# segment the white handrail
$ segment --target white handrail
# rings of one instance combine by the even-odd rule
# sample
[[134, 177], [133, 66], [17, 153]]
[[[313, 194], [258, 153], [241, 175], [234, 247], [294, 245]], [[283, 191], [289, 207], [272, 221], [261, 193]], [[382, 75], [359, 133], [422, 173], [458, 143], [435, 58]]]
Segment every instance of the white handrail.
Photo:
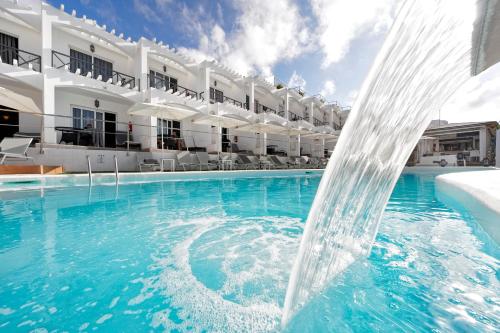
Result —
[[118, 164], [118, 160], [116, 155], [114, 155], [115, 169], [115, 173], [116, 185], [118, 185], [119, 181], [119, 175]]
[[88, 154], [87, 156], [88, 172], [89, 182], [89, 186], [92, 186], [92, 172], [90, 158]]

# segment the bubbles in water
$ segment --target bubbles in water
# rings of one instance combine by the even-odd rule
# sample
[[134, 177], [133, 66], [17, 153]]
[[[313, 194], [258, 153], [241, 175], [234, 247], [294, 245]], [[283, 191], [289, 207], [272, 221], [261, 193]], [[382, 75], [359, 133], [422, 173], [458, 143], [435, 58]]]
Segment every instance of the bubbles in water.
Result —
[[281, 308], [287, 281], [287, 272], [291, 269], [293, 255], [298, 247], [298, 238], [303, 230], [299, 219], [272, 217], [242, 219], [232, 218], [223, 219], [215, 218], [195, 219], [173, 223], [168, 229], [189, 225], [191, 231], [185, 238], [174, 246], [170, 255], [163, 257], [157, 256], [154, 269], [161, 270], [160, 276], [140, 280], [144, 285], [142, 295], [149, 290], [160, 290], [170, 301], [169, 308], [155, 313], [153, 319], [153, 327], [161, 327], [168, 330], [192, 331], [261, 332], [278, 329], [282, 312]]

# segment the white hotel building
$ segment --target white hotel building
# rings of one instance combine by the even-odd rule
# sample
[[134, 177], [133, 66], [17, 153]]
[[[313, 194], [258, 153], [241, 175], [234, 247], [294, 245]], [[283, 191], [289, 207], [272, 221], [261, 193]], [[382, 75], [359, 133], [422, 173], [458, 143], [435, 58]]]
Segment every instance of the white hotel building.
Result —
[[96, 171], [113, 171], [114, 156], [119, 157], [121, 170], [137, 170], [137, 160], [177, 154], [178, 149], [205, 150], [211, 153], [250, 151], [257, 155], [276, 154], [283, 156], [296, 156], [305, 155], [322, 157], [334, 147], [346, 114], [337, 103], [326, 103], [321, 96], [307, 96], [298, 88], [272, 84], [258, 77], [245, 77], [214, 61], [197, 62], [160, 43], [143, 38], [133, 41], [85, 16], [35, 0], [0, 0], [0, 138], [11, 136], [26, 136], [34, 138], [35, 144], [29, 151], [36, 164], [61, 165], [69, 172], [86, 170], [86, 157], [90, 157]]

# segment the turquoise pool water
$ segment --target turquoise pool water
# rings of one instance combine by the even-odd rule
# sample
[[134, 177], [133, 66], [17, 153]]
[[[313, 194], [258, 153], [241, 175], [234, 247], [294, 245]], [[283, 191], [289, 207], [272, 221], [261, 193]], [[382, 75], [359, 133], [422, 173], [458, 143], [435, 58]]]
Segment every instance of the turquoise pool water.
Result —
[[[65, 331], [140, 332], [160, 331], [241, 332], [279, 331], [279, 322], [289, 273], [305, 220], [319, 181], [319, 175], [306, 176], [151, 183], [114, 186], [74, 187], [0, 193], [0, 332], [61, 332]], [[466, 211], [449, 208], [436, 199], [433, 175], [407, 175], [401, 177], [392, 196], [370, 257], [354, 265], [324, 293], [301, 311], [284, 331], [291, 332], [485, 332], [498, 330], [500, 323], [499, 247], [491, 241]]]

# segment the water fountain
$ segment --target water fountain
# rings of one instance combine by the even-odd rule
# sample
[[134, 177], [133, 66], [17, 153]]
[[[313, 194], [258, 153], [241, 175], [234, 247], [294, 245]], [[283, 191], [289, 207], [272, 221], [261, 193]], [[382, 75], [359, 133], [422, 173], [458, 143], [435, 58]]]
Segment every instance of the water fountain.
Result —
[[[282, 320], [283, 327], [301, 307], [326, 287], [331, 280], [357, 259], [369, 254], [386, 204], [407, 159], [433, 116], [446, 101], [467, 79], [498, 61], [499, 54], [494, 57], [485, 57], [480, 50], [490, 50], [498, 47], [486, 30], [498, 28], [491, 15], [481, 14], [476, 22], [475, 34], [471, 44], [476, 8], [476, 1], [435, 0], [431, 1], [409, 0], [402, 6], [390, 32], [362, 88], [322, 179], [308, 218], [297, 257], [294, 264], [288, 286]], [[485, 12], [498, 5], [497, 1], [483, 1], [478, 8]]]

